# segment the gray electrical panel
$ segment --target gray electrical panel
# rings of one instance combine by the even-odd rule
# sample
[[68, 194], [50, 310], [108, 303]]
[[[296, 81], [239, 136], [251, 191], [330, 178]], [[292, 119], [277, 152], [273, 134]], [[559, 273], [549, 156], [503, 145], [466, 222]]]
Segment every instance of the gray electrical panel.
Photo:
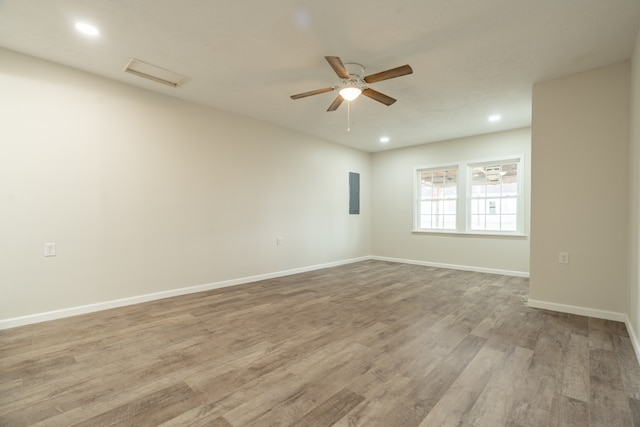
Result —
[[360, 214], [360, 177], [359, 173], [349, 172], [349, 214]]

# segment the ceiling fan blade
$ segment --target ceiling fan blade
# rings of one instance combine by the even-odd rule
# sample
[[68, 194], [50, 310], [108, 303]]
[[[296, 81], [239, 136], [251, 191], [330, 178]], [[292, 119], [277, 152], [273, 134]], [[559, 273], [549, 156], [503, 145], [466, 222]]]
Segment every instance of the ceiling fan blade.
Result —
[[389, 106], [396, 102], [396, 99], [390, 97], [386, 95], [374, 90], [370, 88], [367, 88], [362, 91], [362, 95], [363, 95]]
[[373, 83], [406, 75], [414, 73], [412, 69], [408, 64], [403, 66], [391, 69], [377, 73], [364, 77], [364, 81], [367, 83]]
[[335, 90], [335, 88], [333, 87], [329, 87], [325, 88], [302, 93], [294, 95], [291, 95], [290, 98], [294, 100], [310, 96], [328, 92]]
[[333, 102], [326, 111], [336, 111], [343, 101], [344, 100], [341, 95], [338, 95]]
[[349, 80], [350, 76], [346, 68], [339, 57], [335, 56], [325, 56], [325, 58], [336, 73], [340, 78]]

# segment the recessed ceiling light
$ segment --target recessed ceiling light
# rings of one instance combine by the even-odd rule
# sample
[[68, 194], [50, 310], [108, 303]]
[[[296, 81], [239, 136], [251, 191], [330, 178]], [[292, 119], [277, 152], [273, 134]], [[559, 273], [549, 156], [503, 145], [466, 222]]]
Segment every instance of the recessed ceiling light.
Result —
[[488, 120], [491, 122], [497, 122], [501, 120], [501, 116], [497, 114], [489, 116]]
[[386, 137], [381, 137], [380, 140], [381, 143], [388, 143], [390, 139], [389, 138], [389, 137], [384, 136]]
[[98, 36], [99, 34], [99, 30], [94, 26], [85, 22], [79, 22], [75, 24], [75, 26], [76, 30], [86, 35], [93, 36]]

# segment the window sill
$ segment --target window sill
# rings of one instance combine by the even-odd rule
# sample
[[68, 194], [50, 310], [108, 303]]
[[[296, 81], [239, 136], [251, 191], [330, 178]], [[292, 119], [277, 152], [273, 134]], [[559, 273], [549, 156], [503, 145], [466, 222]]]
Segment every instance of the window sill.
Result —
[[414, 229], [410, 231], [413, 234], [446, 235], [455, 236], [459, 236], [480, 237], [503, 238], [508, 238], [521, 239], [529, 237], [525, 234], [517, 232], [479, 232], [475, 231], [471, 232], [467, 231], [443, 230], [426, 230]]

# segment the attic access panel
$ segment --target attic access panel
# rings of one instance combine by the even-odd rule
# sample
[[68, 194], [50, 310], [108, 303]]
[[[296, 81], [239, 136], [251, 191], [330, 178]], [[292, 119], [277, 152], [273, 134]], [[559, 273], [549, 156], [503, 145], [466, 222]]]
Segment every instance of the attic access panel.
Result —
[[172, 87], [178, 87], [189, 81], [190, 78], [182, 74], [159, 67], [134, 58], [132, 58], [128, 63], [124, 69], [125, 72], [144, 78]]

